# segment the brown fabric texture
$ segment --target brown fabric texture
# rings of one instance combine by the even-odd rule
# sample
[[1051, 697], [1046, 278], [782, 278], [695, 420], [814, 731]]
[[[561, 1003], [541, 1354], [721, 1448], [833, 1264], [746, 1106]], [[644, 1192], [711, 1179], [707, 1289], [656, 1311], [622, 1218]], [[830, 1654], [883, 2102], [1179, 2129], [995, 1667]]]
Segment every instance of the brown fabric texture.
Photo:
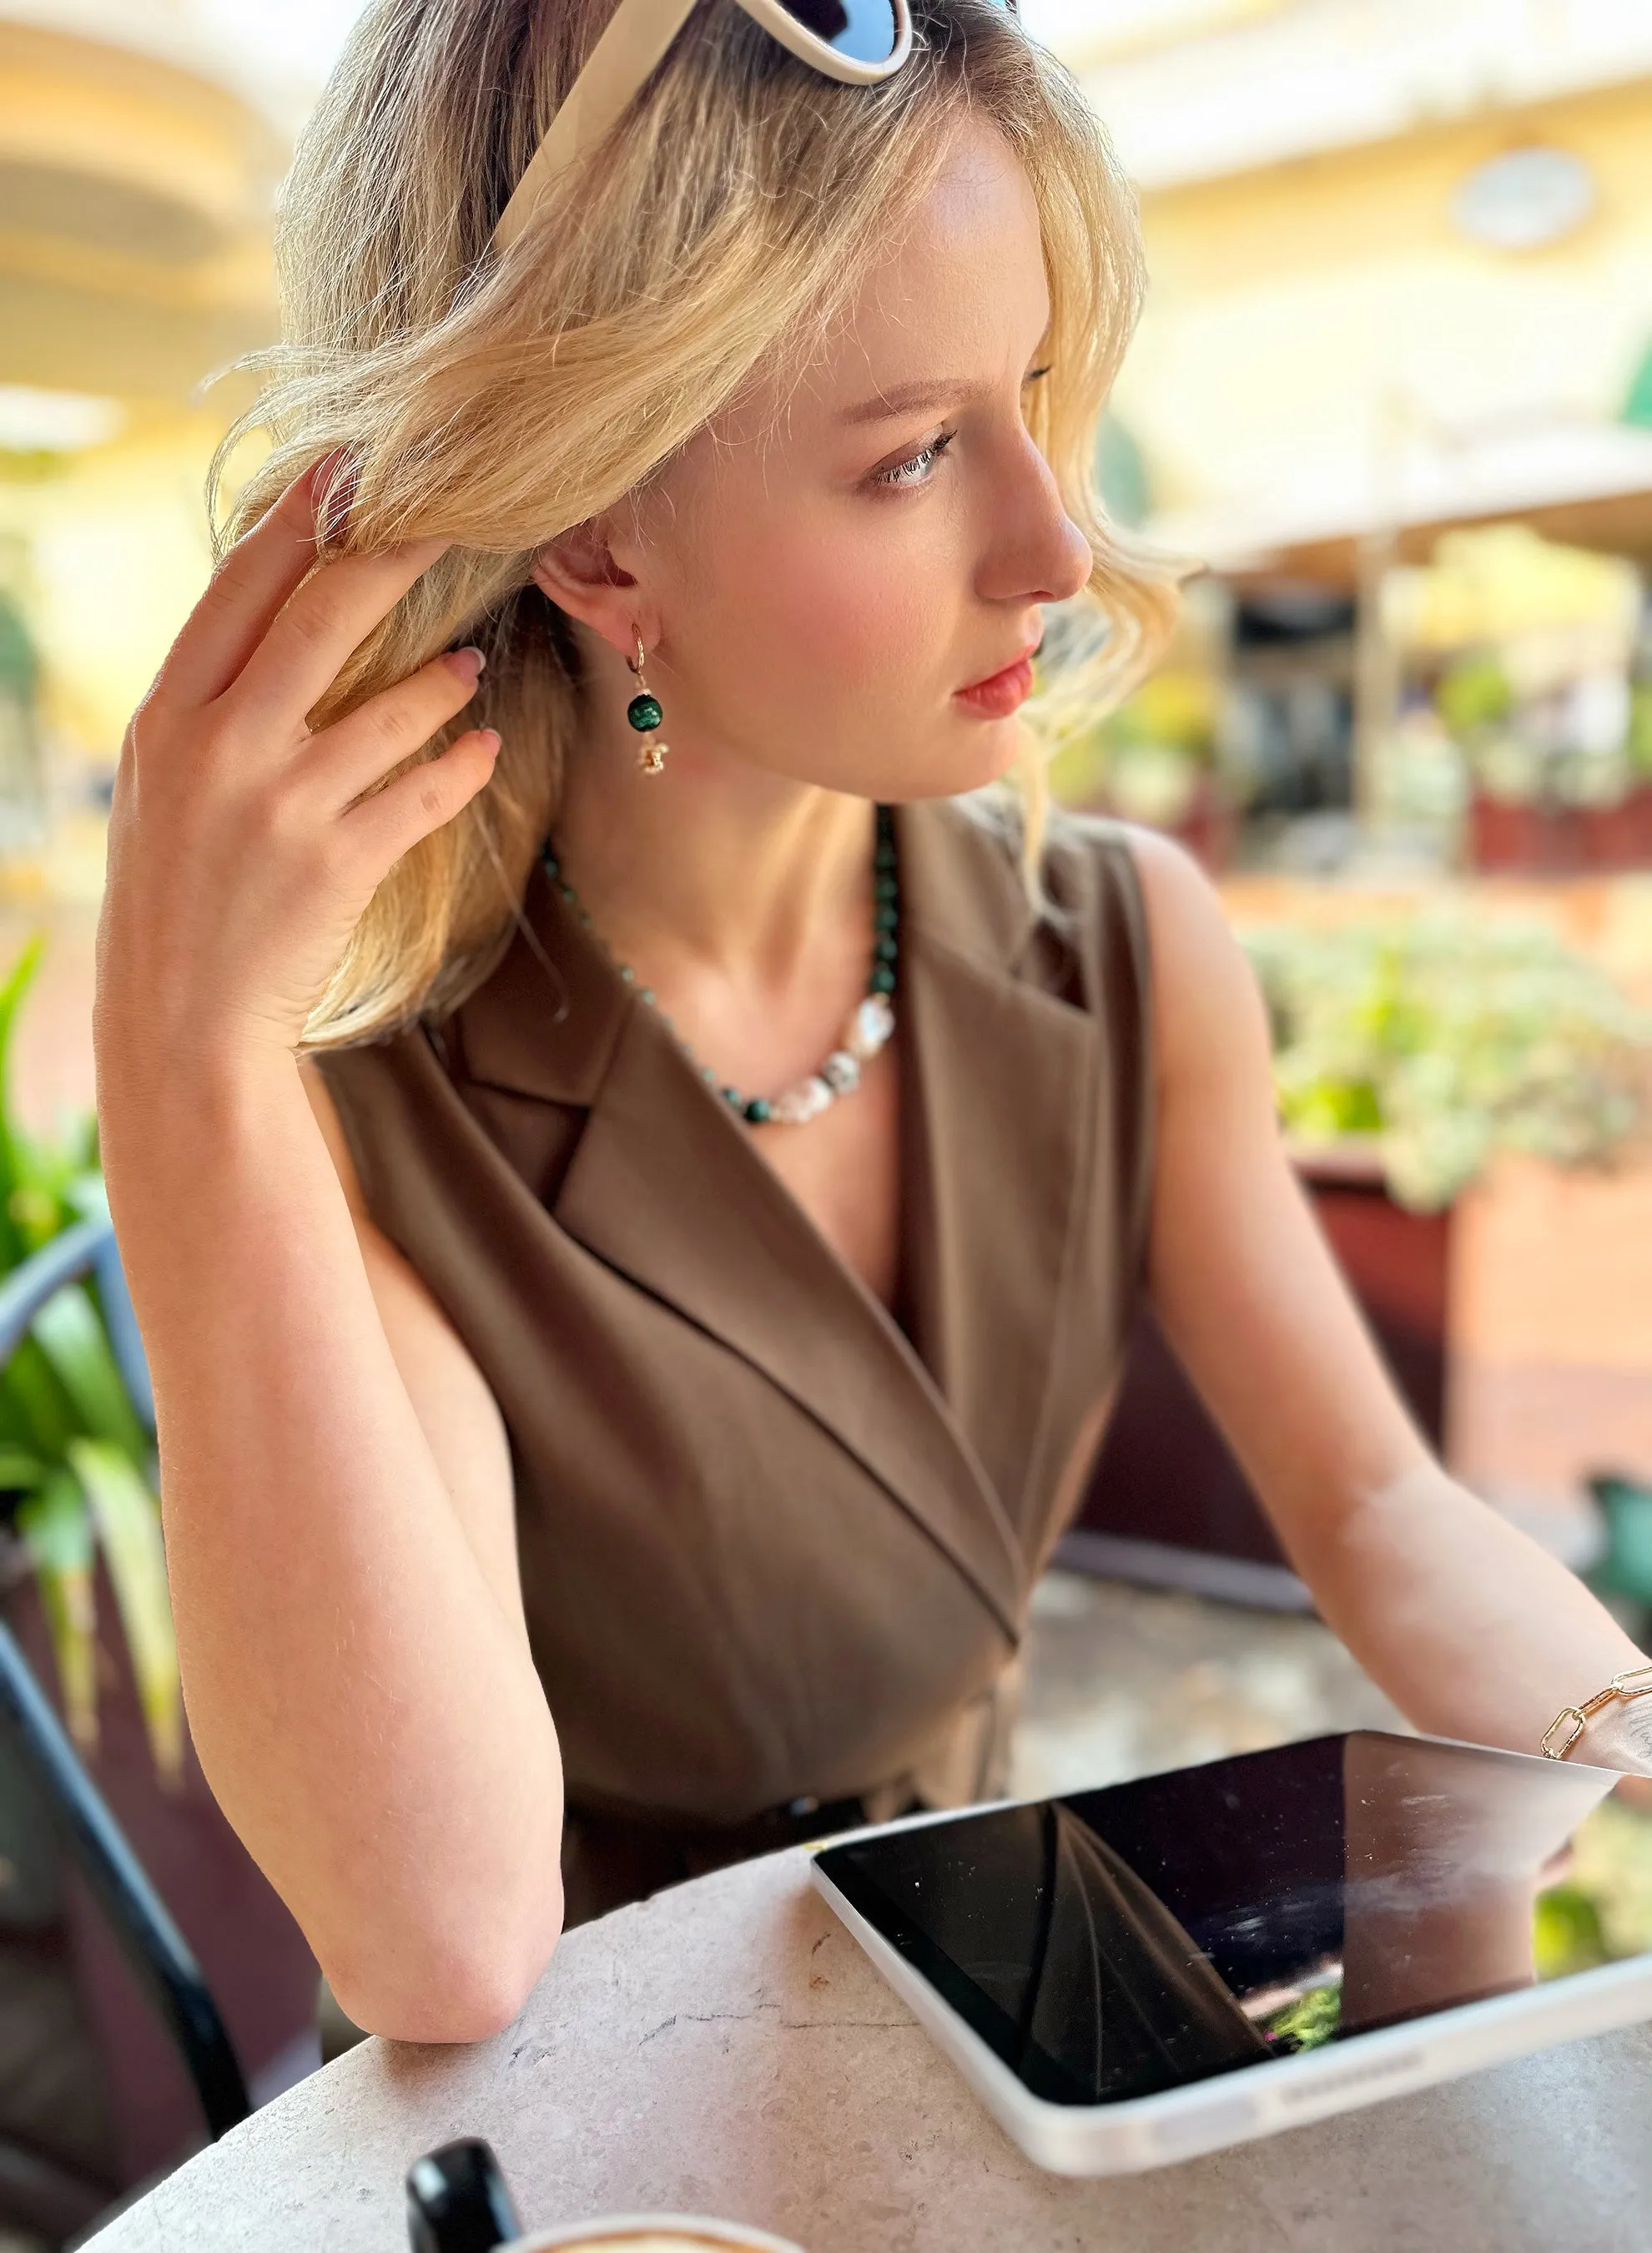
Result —
[[1146, 919], [1126, 837], [1111, 823], [1062, 821], [1048, 855], [1052, 916], [1034, 917], [1008, 843], [956, 802], [900, 809], [901, 1323], [840, 1260], [653, 1011], [627, 985], [536, 864], [518, 933], [484, 985], [447, 1020], [321, 1058], [372, 1213], [440, 1301], [498, 1399], [512, 1440], [521, 1575], [532, 1645], [563, 1748], [574, 1862], [581, 1824], [732, 1828], [799, 1798], [955, 1805], [1001, 1790], [1029, 1591], [1080, 1498], [1141, 1287], [1154, 1153]]

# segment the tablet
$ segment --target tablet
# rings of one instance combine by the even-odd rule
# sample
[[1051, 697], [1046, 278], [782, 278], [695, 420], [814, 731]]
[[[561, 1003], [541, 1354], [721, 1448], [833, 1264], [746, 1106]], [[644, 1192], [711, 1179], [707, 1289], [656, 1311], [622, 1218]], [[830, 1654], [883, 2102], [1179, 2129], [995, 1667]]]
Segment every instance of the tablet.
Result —
[[1057, 1798], [922, 1816], [826, 1843], [811, 1857], [813, 1883], [1007, 2132], [1042, 2166], [1072, 2175], [1132, 2171], [1218, 2148], [1652, 2014], [1652, 1824], [1646, 1782], [1610, 1771], [1433, 1739], [1363, 1731], [1334, 1735]]

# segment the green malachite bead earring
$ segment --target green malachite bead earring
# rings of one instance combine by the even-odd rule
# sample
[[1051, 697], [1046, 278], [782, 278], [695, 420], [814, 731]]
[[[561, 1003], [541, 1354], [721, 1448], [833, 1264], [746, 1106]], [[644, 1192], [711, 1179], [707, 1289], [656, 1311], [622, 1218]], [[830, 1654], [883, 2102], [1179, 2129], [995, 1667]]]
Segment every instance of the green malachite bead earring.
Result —
[[664, 713], [659, 699], [648, 691], [644, 675], [645, 652], [641, 638], [638, 633], [636, 657], [625, 659], [638, 684], [638, 692], [627, 706], [627, 716], [630, 725], [645, 738], [638, 751], [638, 769], [643, 774], [656, 775], [663, 771], [669, 747], [655, 739], [655, 732], [662, 726]]

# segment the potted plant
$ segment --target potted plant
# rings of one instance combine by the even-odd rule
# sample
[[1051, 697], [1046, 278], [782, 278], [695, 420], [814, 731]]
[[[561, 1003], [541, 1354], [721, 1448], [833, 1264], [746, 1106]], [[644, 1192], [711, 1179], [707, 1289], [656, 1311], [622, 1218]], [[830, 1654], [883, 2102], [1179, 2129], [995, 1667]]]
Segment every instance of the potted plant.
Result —
[[[1439, 1444], [1446, 1407], [1449, 1231], [1453, 1203], [1501, 1151], [1522, 1152], [1565, 1167], [1607, 1166], [1647, 1125], [1652, 1014], [1637, 1008], [1594, 966], [1543, 926], [1442, 909], [1406, 918], [1366, 919], [1325, 930], [1273, 924], [1242, 933], [1270, 1012], [1279, 1120], [1328, 1237], [1424, 1428]], [[1113, 1419], [1079, 1520], [1081, 1535], [1154, 1545], [1279, 1572], [1283, 1557], [1253, 1496], [1149, 1318], [1134, 1344]], [[1161, 1561], [1165, 1577], [1242, 1594], [1247, 1576], [1181, 1571], [1175, 1559]], [[1109, 1570], [1107, 1552], [1081, 1538], [1069, 1557]], [[1303, 1601], [1279, 1578], [1272, 1588], [1278, 1601]], [[1265, 1601], [1270, 1583], [1252, 1577], [1254, 1594]]]
[[[94, 1281], [66, 1287], [42, 1311], [0, 1375], [0, 1508], [24, 1553], [48, 1626], [64, 1718], [81, 1754], [95, 1755], [99, 1743], [97, 1566], [100, 1555], [115, 1601], [158, 1780], [176, 1789], [183, 1767], [181, 1696], [163, 1555], [153, 1442], [133, 1406], [108, 1342]], [[95, 1117], [82, 1116], [56, 1141], [31, 1135], [20, 1126], [10, 1101], [8, 1060], [16, 1017], [38, 969], [43, 945], [31, 940], [0, 987], [0, 1274], [7, 1274], [77, 1222], [108, 1213], [97, 1163]]]

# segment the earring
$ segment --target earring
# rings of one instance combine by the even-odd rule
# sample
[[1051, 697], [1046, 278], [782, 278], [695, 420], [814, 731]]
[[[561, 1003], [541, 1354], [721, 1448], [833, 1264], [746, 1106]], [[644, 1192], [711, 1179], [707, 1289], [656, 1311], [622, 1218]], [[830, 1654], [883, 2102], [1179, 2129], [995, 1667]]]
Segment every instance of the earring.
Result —
[[639, 772], [654, 776], [663, 771], [668, 747], [653, 736], [663, 722], [663, 708], [658, 698], [648, 691], [644, 675], [645, 652], [641, 637], [638, 633], [636, 656], [624, 660], [637, 680], [638, 690], [627, 707], [627, 718], [631, 727], [645, 738], [638, 749], [638, 763]]

